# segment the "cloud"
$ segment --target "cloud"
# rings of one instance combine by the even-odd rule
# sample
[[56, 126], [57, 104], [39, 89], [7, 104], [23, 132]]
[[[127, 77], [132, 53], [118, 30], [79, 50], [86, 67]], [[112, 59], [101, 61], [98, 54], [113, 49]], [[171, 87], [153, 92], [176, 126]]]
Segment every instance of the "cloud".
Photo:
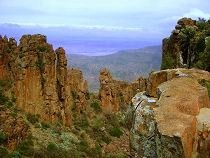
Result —
[[184, 13], [184, 17], [190, 17], [196, 19], [199, 17], [203, 18], [208, 19], [210, 18], [210, 12], [208, 13], [205, 12], [199, 9], [195, 8], [194, 8], [190, 10], [191, 11], [185, 14]]

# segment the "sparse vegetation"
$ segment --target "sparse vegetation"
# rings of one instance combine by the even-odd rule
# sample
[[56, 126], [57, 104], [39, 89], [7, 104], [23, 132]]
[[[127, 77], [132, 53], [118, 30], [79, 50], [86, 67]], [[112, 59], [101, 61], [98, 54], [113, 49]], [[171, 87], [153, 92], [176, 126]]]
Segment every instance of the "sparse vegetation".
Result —
[[26, 116], [27, 120], [32, 124], [34, 124], [38, 122], [39, 120], [38, 116], [30, 113], [27, 113]]
[[[0, 146], [0, 157], [3, 158], [8, 158], [9, 153], [7, 149], [5, 148]], [[1, 143], [1, 142], [0, 141], [0, 143]]]
[[120, 138], [120, 137], [123, 133], [120, 127], [112, 127], [109, 132], [111, 136], [117, 137]]
[[49, 124], [45, 122], [41, 122], [41, 126], [43, 129], [47, 129], [50, 128], [50, 124]]
[[100, 103], [100, 101], [95, 99], [91, 101], [90, 106], [91, 107], [93, 108], [96, 113], [101, 112], [102, 111]]
[[8, 158], [22, 158], [21, 154], [17, 151], [13, 151], [15, 152], [11, 152], [8, 156]]
[[40, 57], [40, 59], [39, 57], [36, 63], [37, 68], [38, 67], [41, 72], [45, 71], [44, 70], [45, 64], [43, 60], [44, 59]]
[[31, 135], [29, 136], [18, 145], [17, 150], [21, 155], [26, 156], [33, 156], [34, 152], [34, 143], [32, 139], [32, 136]]
[[7, 138], [6, 134], [1, 130], [0, 131], [0, 143], [3, 143]]

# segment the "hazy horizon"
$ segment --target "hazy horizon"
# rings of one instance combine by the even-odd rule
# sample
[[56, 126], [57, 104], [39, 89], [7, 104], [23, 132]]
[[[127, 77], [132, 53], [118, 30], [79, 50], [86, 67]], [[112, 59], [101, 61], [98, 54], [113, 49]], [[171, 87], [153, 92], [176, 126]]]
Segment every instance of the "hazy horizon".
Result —
[[35, 2], [31, 0], [1, 0], [0, 3], [1, 8], [0, 13], [0, 34], [19, 39], [22, 34], [32, 34], [39, 33], [47, 35], [49, 43], [52, 43], [55, 47], [62, 46], [70, 53], [92, 55], [99, 55], [110, 54], [123, 49], [135, 49], [155, 45], [161, 45], [162, 39], [169, 36], [177, 21], [182, 17], [189, 17], [195, 19], [199, 17], [209, 19], [210, 15], [209, 7], [210, 5], [210, 0], [185, 0], [187, 1], [179, 0], [158, 0], [154, 1], [150, 0], [145, 1], [139, 0], [105, 0], [97, 1], [99, 0], [59, 0], [61, 1], [53, 0], [36, 0]]

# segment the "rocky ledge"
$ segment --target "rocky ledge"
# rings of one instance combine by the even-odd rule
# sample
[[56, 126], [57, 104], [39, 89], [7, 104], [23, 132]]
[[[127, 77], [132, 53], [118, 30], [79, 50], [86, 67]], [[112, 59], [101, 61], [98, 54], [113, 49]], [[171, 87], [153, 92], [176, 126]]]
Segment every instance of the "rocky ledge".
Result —
[[172, 70], [167, 70], [151, 73], [149, 79], [150, 83], [147, 88], [147, 92], [138, 93], [133, 99], [134, 111], [133, 126], [131, 130], [131, 142], [133, 147], [136, 151], [136, 155], [143, 157], [161, 157], [174, 158], [183, 157], [187, 158], [196, 157], [209, 157], [210, 136], [209, 116], [210, 106], [208, 93], [206, 87], [202, 86], [201, 82], [210, 81], [210, 73], [205, 71], [193, 69], [174, 69]]

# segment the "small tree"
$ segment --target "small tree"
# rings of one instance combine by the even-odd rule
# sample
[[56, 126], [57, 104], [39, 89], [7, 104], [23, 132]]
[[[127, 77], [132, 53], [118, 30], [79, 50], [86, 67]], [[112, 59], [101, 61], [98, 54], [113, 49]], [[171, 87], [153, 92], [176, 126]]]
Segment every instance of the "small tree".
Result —
[[184, 63], [187, 63], [189, 69], [190, 67], [191, 69], [191, 60], [193, 59], [191, 59], [194, 52], [193, 53], [194, 47], [194, 38], [196, 31], [194, 27], [190, 26], [186, 26], [185, 28], [181, 29], [181, 32], [179, 34], [180, 43], [183, 53], [183, 59]]

